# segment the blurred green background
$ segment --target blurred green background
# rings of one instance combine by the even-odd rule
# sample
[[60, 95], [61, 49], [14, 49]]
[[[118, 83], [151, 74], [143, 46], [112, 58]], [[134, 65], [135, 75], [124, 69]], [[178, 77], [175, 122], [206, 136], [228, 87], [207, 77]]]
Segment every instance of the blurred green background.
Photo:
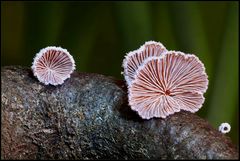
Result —
[[231, 124], [232, 128], [228, 134], [237, 145], [239, 137], [239, 133], [238, 124], [239, 120], [238, 97], [238, 52], [239, 18], [238, 13], [239, 11], [238, 2], [100, 2], [9, 2], [1, 2], [1, 66], [12, 65], [21, 65], [30, 67], [34, 56], [40, 49], [49, 46], [60, 46], [67, 49], [74, 57], [78, 71], [91, 72], [113, 76], [119, 79], [123, 79], [123, 76], [119, 73], [123, 70], [121, 66], [125, 53], [137, 49], [146, 41], [151, 40], [160, 41], [167, 49], [178, 50], [188, 53], [195, 53], [205, 65], [207, 73], [209, 77], [209, 87], [205, 97], [206, 98], [204, 106], [196, 113], [206, 119], [216, 128], [223, 122], [227, 122]]

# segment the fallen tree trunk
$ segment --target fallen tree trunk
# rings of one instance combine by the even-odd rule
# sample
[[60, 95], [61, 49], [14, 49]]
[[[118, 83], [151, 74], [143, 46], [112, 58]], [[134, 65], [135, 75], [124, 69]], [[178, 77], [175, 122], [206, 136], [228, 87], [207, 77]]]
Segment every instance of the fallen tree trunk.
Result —
[[74, 72], [70, 79], [66, 80], [64, 84], [59, 86], [47, 86], [40, 83], [32, 74], [31, 70], [28, 68], [10, 66], [1, 68], [1, 79], [2, 87], [1, 104], [2, 120], [1, 143], [1, 158], [4, 159], [237, 159], [239, 154], [236, 148], [231, 142], [230, 138], [222, 134], [208, 124], [209, 123], [196, 115], [188, 112], [183, 111], [170, 116], [165, 119], [157, 119], [143, 120], [134, 112], [130, 108], [127, 104], [127, 89], [123, 81], [117, 81], [112, 78], [97, 74]]

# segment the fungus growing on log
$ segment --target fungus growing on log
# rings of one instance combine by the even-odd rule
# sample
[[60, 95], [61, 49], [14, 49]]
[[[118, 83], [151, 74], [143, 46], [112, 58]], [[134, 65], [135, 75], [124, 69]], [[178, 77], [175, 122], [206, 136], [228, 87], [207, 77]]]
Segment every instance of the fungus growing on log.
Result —
[[27, 160], [51, 160], [55, 159], [68, 160], [94, 160], [98, 159], [127, 160], [149, 159], [153, 160], [166, 159], [238, 159], [239, 152], [236, 146], [232, 142], [229, 136], [221, 134], [218, 130], [211, 126], [208, 121], [192, 113], [185, 111], [181, 111], [164, 119], [156, 119], [144, 120], [128, 106], [127, 88], [125, 82], [121, 80], [116, 80], [115, 78], [93, 73], [73, 72], [70, 79], [60, 86], [46, 86], [36, 80], [33, 76], [30, 68], [26, 68], [18, 66], [7, 66], [1, 68], [1, 82], [2, 86], [1, 103], [1, 159], [6, 160], [14, 160], [18, 159]]
[[[205, 68], [203, 64], [195, 55], [181, 53], [183, 52], [175, 51], [155, 52], [155, 50], [147, 50], [152, 54], [145, 54], [143, 59], [132, 58], [133, 56], [137, 57], [137, 54], [130, 52], [123, 62], [125, 78], [128, 83], [128, 94], [129, 104], [132, 110], [137, 111], [140, 116], [145, 119], [149, 119], [155, 117], [165, 118], [169, 115], [182, 110], [189, 111], [193, 113], [199, 110], [204, 102], [204, 98], [203, 94], [206, 92], [208, 85], [208, 77], [205, 71]], [[131, 60], [136, 60], [141, 63], [135, 63]], [[134, 68], [132, 64], [135, 64]], [[141, 55], [138, 57], [142, 58]]]
[[67, 78], [70, 78], [70, 74], [75, 70], [75, 63], [73, 58], [66, 49], [60, 48], [62, 47], [58, 47], [50, 46], [52, 47], [47, 47], [43, 49], [41, 49], [39, 53], [37, 53], [32, 65], [32, 69], [34, 74], [38, 79], [38, 80], [46, 85], [50, 84], [53, 85], [59, 85], [63, 83]]
[[230, 132], [231, 128], [230, 124], [228, 123], [222, 123], [219, 127], [219, 131], [224, 134]]
[[149, 57], [155, 56], [159, 56], [163, 54], [163, 53], [167, 51], [167, 49], [159, 42], [152, 41], [148, 41], [138, 49], [130, 52], [126, 55], [124, 60], [123, 61], [124, 75], [126, 81], [129, 86], [133, 80], [137, 70], [139, 66], [141, 66], [145, 59], [146, 59]]

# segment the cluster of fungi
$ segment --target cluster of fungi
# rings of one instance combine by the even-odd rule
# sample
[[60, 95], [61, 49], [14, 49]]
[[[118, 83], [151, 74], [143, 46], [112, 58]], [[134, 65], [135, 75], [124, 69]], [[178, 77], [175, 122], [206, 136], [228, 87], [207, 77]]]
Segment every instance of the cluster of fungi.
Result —
[[[140, 116], [144, 119], [149, 119], [155, 117], [165, 118], [165, 117], [181, 110], [187, 110], [185, 111], [195, 112], [199, 110], [204, 102], [204, 98], [203, 94], [206, 92], [208, 85], [208, 77], [205, 71], [205, 67], [198, 57], [192, 54], [188, 54], [178, 51], [168, 51], [161, 43], [153, 41], [148, 41], [138, 49], [128, 53], [123, 61], [124, 76], [128, 86], [128, 94], [129, 104], [132, 110], [137, 111]], [[61, 85], [68, 78], [70, 78], [70, 74], [75, 70], [75, 63], [73, 58], [66, 49], [62, 49], [61, 47], [50, 46], [43, 49], [38, 53], [34, 59], [32, 67], [33, 72], [40, 82], [44, 83], [46, 85]]]
[[155, 117], [159, 118], [164, 118], [172, 114], [181, 110], [187, 110], [185, 111], [195, 112], [199, 110], [204, 102], [204, 98], [203, 94], [206, 92], [208, 85], [208, 77], [205, 71], [205, 67], [198, 57], [192, 54], [188, 54], [178, 51], [168, 51], [161, 43], [153, 41], [148, 41], [138, 49], [127, 53], [124, 60], [123, 59], [124, 76], [128, 86], [128, 94], [129, 104], [132, 110], [136, 111], [144, 119], [149, 119]]

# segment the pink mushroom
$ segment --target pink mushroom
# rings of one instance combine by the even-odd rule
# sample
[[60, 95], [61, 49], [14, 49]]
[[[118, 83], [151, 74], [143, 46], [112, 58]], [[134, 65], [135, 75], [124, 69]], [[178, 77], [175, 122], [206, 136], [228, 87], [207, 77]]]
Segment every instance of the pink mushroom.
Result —
[[128, 85], [131, 85], [131, 83], [133, 80], [137, 70], [139, 66], [141, 66], [144, 60], [149, 57], [155, 56], [159, 56], [163, 53], [167, 51], [167, 50], [161, 43], [153, 41], [148, 41], [138, 49], [130, 52], [126, 54], [124, 61], [123, 59], [123, 63], [124, 73], [125, 79]]
[[155, 117], [159, 117], [164, 118], [171, 114], [184, 110], [192, 112], [198, 111], [201, 107], [204, 101], [203, 93], [205, 93], [207, 89], [208, 84], [208, 80], [203, 63], [194, 55], [189, 54], [185, 54], [181, 52], [173, 51], [169, 51], [164, 54], [157, 57], [151, 57], [147, 58], [137, 70], [133, 80], [131, 86], [129, 86], [129, 103], [132, 109], [133, 110], [137, 111], [140, 116], [145, 119], [149, 119]]
[[39, 53], [37, 53], [32, 65], [32, 69], [34, 74], [38, 79], [38, 80], [46, 85], [50, 84], [53, 85], [57, 85], [61, 84], [68, 78], [70, 78], [70, 74], [75, 70], [75, 63], [73, 58], [66, 49], [60, 48], [62, 47], [58, 47], [50, 46], [52, 47], [47, 47], [43, 49], [41, 49]]

